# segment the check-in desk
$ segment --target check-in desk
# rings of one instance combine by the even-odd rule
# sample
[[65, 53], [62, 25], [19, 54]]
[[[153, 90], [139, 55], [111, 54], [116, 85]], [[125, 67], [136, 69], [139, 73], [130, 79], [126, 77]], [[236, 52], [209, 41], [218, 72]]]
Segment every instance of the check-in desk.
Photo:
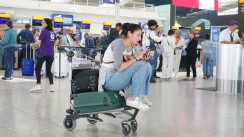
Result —
[[239, 93], [243, 93], [244, 89], [244, 46], [240, 44], [222, 44], [217, 46], [217, 57], [216, 76], [216, 85], [217, 91], [225, 93], [232, 93], [234, 94]]

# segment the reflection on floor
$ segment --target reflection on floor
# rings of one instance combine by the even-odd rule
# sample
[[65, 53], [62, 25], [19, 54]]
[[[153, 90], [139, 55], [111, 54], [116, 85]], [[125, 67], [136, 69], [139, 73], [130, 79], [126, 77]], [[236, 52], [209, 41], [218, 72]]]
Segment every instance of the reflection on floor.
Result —
[[[202, 79], [201, 69], [198, 67], [198, 77], [196, 81], [187, 81], [179, 80], [185, 78], [185, 73], [180, 73], [178, 78], [171, 81], [164, 81], [158, 78], [156, 84], [151, 84], [151, 90], [149, 98], [153, 103], [153, 107], [148, 111], [140, 111], [137, 119], [138, 125], [138, 129], [136, 133], [130, 134], [131, 137], [243, 137], [244, 131], [244, 106], [243, 95], [236, 95], [219, 93], [196, 89], [196, 88], [213, 87], [215, 83], [215, 78], [211, 78], [206, 80]], [[123, 137], [121, 126], [122, 119], [115, 119], [101, 115], [104, 122], [93, 125], [88, 123], [85, 119], [78, 119], [76, 129], [71, 132], [67, 131], [63, 128], [63, 120], [66, 114], [65, 111], [68, 107], [69, 103], [69, 82], [68, 78], [54, 80], [55, 86], [55, 93], [45, 92], [48, 85], [48, 78], [42, 78], [42, 84], [43, 90], [39, 92], [30, 93], [29, 90], [35, 83], [35, 77], [22, 77], [19, 71], [14, 71], [14, 80], [10, 81], [0, 81], [0, 137]], [[0, 71], [0, 75], [3, 75], [4, 71]]]

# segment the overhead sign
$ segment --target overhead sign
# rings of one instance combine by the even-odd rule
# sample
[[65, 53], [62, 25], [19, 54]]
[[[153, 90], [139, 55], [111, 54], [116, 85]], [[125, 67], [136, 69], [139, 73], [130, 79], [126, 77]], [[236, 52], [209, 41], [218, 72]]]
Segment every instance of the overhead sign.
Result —
[[42, 22], [44, 18], [43, 16], [33, 16], [32, 19], [32, 26], [42, 26]]
[[53, 22], [55, 28], [63, 28], [63, 24], [64, 20], [61, 18], [55, 18]]
[[63, 26], [71, 26], [69, 27], [73, 26], [73, 15], [61, 14], [52, 14], [52, 20], [54, 20], [56, 18], [62, 18], [63, 20]]
[[109, 21], [103, 23], [103, 30], [109, 30], [112, 26], [112, 22], [107, 22]]
[[5, 14], [0, 14], [0, 24], [4, 24], [8, 21], [10, 21], [10, 19], [11, 15], [9, 14], [7, 14], [3, 13]]
[[115, 0], [103, 0], [103, 3], [106, 4], [115, 4]]
[[91, 21], [89, 20], [82, 20], [81, 30], [82, 29], [90, 29]]

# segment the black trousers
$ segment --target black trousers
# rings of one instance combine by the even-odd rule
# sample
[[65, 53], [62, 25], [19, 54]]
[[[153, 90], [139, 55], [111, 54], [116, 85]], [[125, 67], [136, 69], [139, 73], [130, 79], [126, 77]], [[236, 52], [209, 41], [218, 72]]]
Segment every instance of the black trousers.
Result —
[[193, 73], [193, 77], [197, 77], [196, 72], [196, 62], [197, 56], [186, 56], [186, 60], [184, 61], [186, 61], [186, 65], [187, 77], [190, 77], [190, 66], [192, 69]]
[[46, 71], [47, 75], [49, 78], [50, 85], [51, 84], [53, 84], [53, 77], [51, 71], [52, 64], [54, 59], [52, 58], [54, 57], [49, 56], [46, 56], [42, 57], [38, 57], [35, 69], [36, 76], [37, 82], [37, 84], [40, 84], [41, 82], [41, 72], [42, 66], [44, 62], [45, 60], [46, 62]]

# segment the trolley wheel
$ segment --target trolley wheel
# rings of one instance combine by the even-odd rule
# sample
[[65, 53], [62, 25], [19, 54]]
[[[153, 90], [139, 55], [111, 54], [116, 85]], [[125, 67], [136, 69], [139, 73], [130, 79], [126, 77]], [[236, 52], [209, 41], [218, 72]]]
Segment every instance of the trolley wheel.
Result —
[[136, 132], [137, 131], [137, 127], [138, 127], [137, 121], [132, 121], [131, 124], [132, 132]]
[[[87, 120], [90, 124], [94, 124], [98, 122], [95, 120], [87, 119]], [[92, 114], [91, 117], [97, 117], [98, 119], [98, 115], [96, 114]]]
[[122, 133], [126, 136], [130, 134], [131, 130], [131, 129], [130, 125], [126, 124], [124, 125], [122, 125]]
[[76, 128], [76, 120], [71, 121], [73, 120], [68, 120], [65, 118], [63, 122], [63, 124], [66, 130], [71, 131]]

